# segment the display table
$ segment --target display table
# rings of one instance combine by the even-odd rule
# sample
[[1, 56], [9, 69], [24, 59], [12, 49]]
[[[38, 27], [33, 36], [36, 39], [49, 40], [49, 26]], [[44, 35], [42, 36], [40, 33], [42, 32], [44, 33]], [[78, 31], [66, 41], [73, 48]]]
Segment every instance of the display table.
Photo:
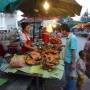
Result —
[[[11, 68], [9, 64], [7, 63], [2, 63], [0, 67], [0, 70], [4, 73], [10, 77], [13, 75], [13, 77], [17, 77], [22, 79], [21, 80], [25, 81], [26, 77], [27, 78], [31, 79], [34, 78], [36, 86], [36, 90], [40, 90], [41, 85], [39, 84], [41, 84], [40, 81], [40, 80], [44, 82], [45, 84], [46, 82], [46, 86], [43, 87], [45, 88], [47, 86], [48, 82], [48, 80], [60, 80], [58, 81], [62, 80], [62, 79], [64, 72], [64, 60], [60, 59], [62, 60], [59, 60], [59, 64], [57, 65], [56, 66], [53, 70], [49, 71], [42, 68], [41, 65], [27, 65], [27, 63], [24, 67], [20, 68]], [[18, 79], [16, 78], [14, 82]], [[22, 82], [20, 80], [17, 82]], [[26, 88], [25, 90], [27, 90]], [[46, 88], [45, 90], [47, 90]]]
[[3, 70], [4, 72], [9, 73], [15, 73], [19, 70], [20, 71], [24, 71], [22, 72], [27, 73], [31, 75], [35, 74], [40, 77], [45, 78], [53, 78], [62, 79], [62, 78], [64, 71], [64, 61], [62, 60], [61, 59], [59, 65], [55, 66], [57, 67], [51, 71], [46, 70], [42, 69], [43, 68], [39, 65], [29, 66], [31, 65], [26, 65], [25, 67], [19, 68], [12, 68], [8, 66], [10, 65], [7, 65], [6, 69]]

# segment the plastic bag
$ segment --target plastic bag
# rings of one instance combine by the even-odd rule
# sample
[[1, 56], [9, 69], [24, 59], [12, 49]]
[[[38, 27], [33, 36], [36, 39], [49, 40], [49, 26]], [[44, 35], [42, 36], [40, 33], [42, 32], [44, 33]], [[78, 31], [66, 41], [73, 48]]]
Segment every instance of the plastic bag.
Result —
[[75, 81], [78, 77], [78, 75], [76, 69], [72, 70], [71, 70], [70, 74], [70, 78], [74, 79]]
[[13, 67], [17, 68], [25, 66], [25, 56], [23, 55], [15, 55], [11, 58], [10, 65], [12, 67]]

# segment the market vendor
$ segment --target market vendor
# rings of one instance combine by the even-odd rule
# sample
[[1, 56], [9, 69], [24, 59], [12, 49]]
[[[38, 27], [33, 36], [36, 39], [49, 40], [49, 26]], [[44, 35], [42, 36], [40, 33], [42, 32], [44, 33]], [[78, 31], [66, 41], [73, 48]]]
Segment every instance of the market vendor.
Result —
[[20, 49], [21, 53], [24, 53], [30, 50], [35, 50], [35, 48], [31, 47], [32, 42], [29, 34], [30, 30], [30, 26], [28, 22], [22, 22], [21, 25], [22, 29], [22, 33], [20, 33], [21, 47], [21, 51]]
[[49, 32], [48, 32], [46, 27], [43, 27], [42, 30], [42, 39], [45, 44], [47, 44], [49, 41]]

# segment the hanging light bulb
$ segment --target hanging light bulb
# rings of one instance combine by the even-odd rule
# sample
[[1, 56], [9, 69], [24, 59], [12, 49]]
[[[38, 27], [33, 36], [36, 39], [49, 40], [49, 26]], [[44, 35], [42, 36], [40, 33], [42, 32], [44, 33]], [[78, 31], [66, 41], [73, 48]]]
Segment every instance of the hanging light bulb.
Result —
[[48, 2], [46, 0], [43, 6], [44, 9], [47, 10], [48, 10], [50, 6]]

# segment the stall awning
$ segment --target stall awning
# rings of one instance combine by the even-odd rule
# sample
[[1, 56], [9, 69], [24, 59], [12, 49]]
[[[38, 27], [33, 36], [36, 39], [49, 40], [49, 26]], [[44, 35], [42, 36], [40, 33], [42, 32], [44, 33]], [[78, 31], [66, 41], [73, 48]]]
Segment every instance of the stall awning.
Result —
[[[49, 5], [50, 3], [50, 8], [47, 13], [45, 11], [42, 7], [43, 1], [45, 0], [0, 0], [1, 8], [0, 6], [0, 11], [9, 11], [7, 12], [12, 11], [19, 9], [25, 13], [26, 15], [35, 16], [45, 16], [49, 17], [56, 16], [74, 16], [75, 14], [79, 15], [81, 11], [81, 7], [82, 8], [75, 0], [48, 0]], [[3, 4], [3, 5], [1, 4], [2, 2]]]

